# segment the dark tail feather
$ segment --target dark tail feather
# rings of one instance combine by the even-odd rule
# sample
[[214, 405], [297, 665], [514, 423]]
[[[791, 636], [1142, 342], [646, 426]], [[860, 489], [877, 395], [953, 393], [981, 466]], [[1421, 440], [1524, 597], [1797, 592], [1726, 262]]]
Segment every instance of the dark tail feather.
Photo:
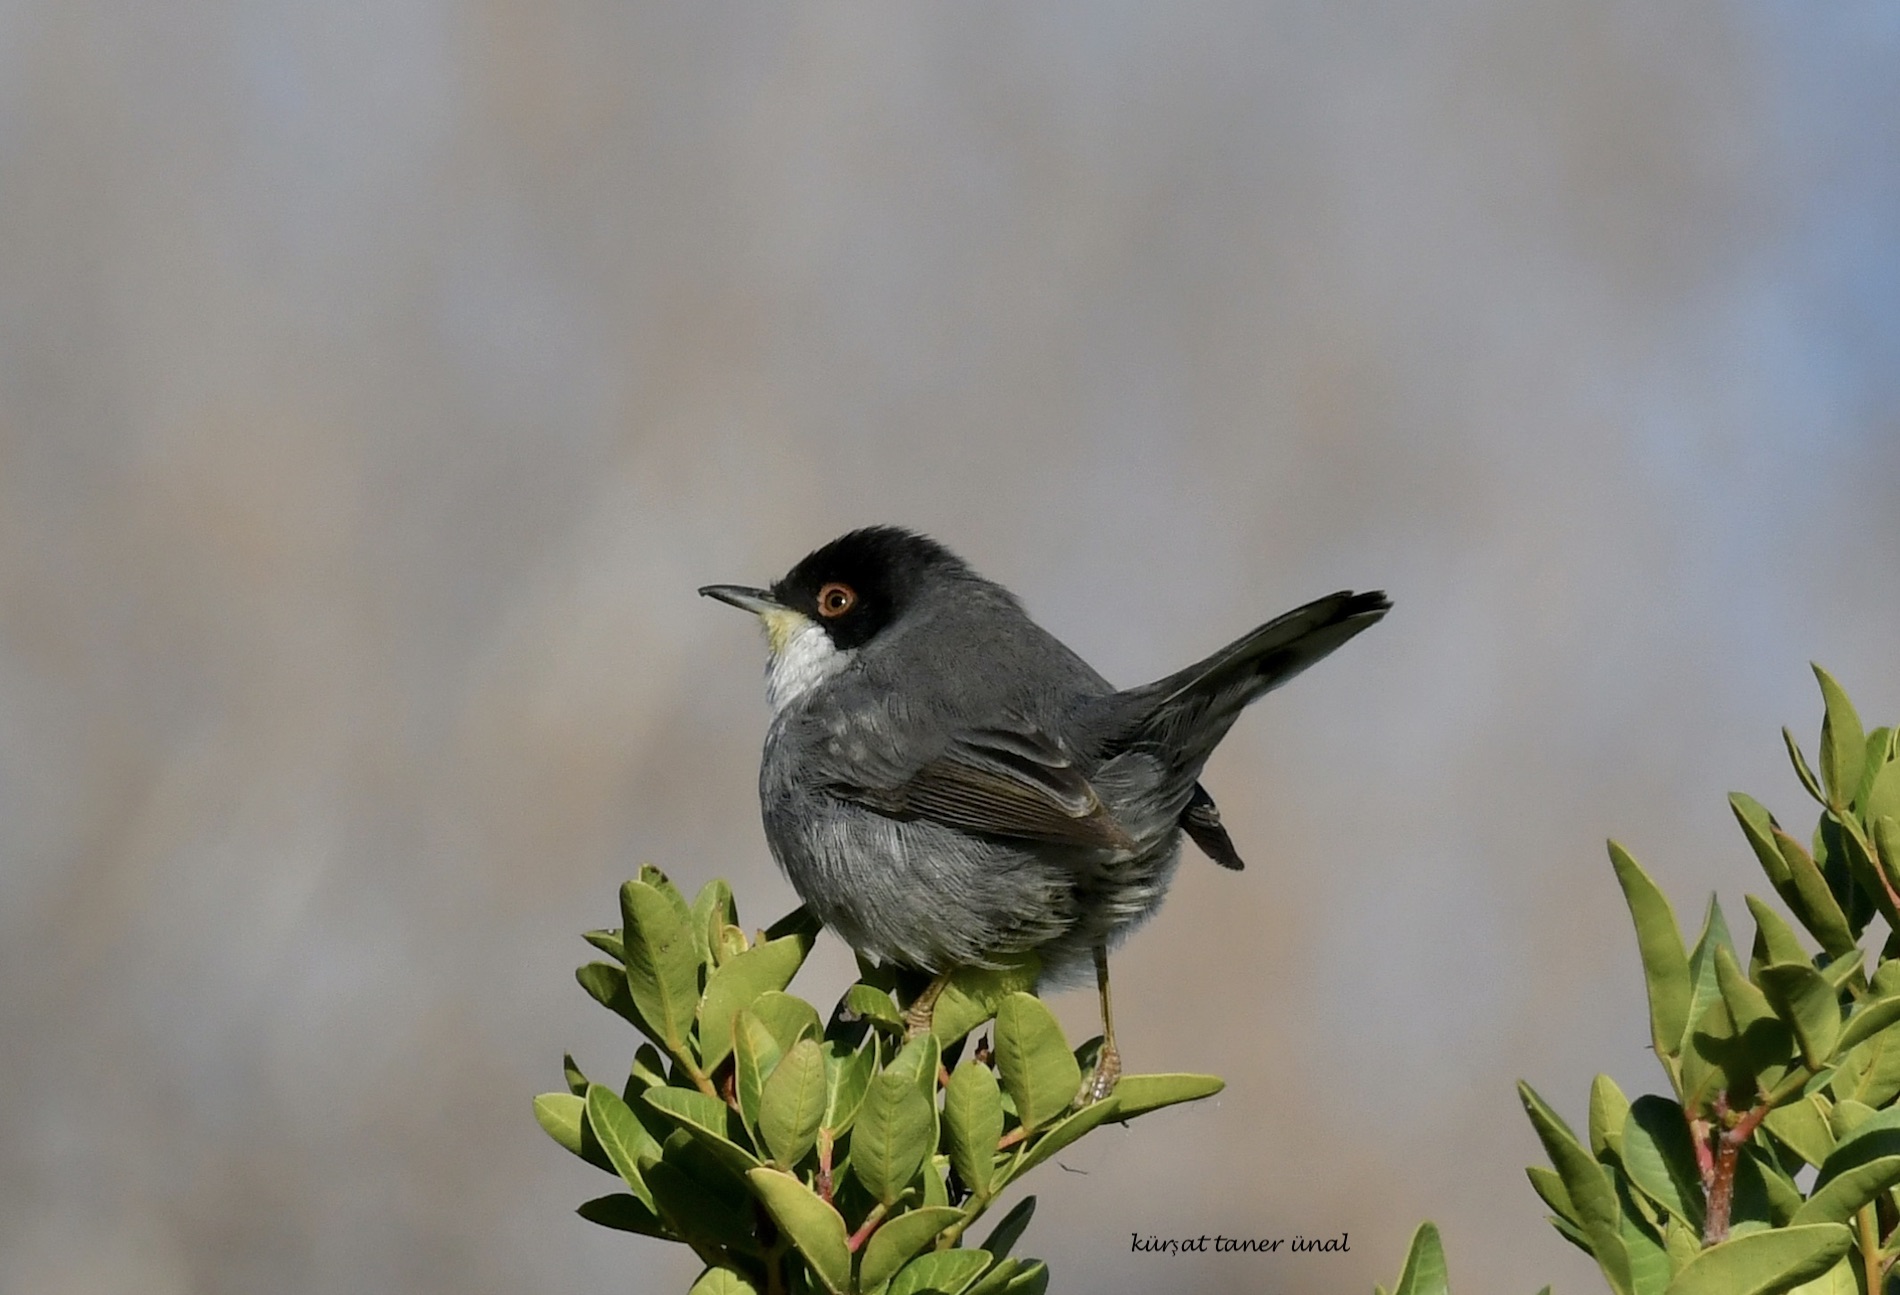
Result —
[[1245, 706], [1306, 669], [1382, 618], [1391, 605], [1383, 592], [1356, 593], [1343, 591], [1304, 605], [1267, 623], [1203, 661], [1156, 682], [1124, 693], [1117, 700], [1135, 715], [1119, 747], [1153, 747], [1179, 753], [1184, 767], [1197, 770]]
[[1208, 793], [1197, 783], [1194, 787], [1192, 796], [1180, 819], [1180, 826], [1201, 851], [1212, 861], [1225, 868], [1238, 871], [1245, 868], [1221, 819], [1219, 810]]

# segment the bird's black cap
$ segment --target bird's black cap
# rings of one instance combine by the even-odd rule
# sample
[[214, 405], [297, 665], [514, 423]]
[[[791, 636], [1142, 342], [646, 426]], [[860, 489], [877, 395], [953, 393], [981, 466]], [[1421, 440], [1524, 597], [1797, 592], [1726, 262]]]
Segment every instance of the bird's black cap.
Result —
[[773, 597], [784, 606], [800, 611], [824, 627], [837, 648], [850, 650], [870, 640], [899, 616], [915, 593], [933, 580], [971, 576], [970, 570], [962, 560], [931, 538], [896, 526], [880, 525], [851, 531], [808, 555], [770, 589]]

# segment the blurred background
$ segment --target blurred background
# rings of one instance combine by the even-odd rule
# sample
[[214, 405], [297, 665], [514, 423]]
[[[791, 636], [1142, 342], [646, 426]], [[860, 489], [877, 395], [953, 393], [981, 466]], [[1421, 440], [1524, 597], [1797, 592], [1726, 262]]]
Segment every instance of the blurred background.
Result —
[[[1593, 1268], [1546, 1227], [1521, 1169], [1539, 1154], [1511, 1088], [1523, 1076], [1578, 1120], [1593, 1072], [1654, 1090], [1636, 953], [1601, 841], [1626, 841], [1693, 924], [1713, 888], [1733, 912], [1763, 883], [1722, 797], [1745, 788], [1806, 827], [1777, 727], [1814, 739], [1820, 659], [1876, 723], [1900, 719], [1900, 8], [1863, 4], [660, 6], [612, 0], [358, 0], [336, 4], [7, 0], [0, 27], [0, 1291], [26, 1293], [683, 1291], [697, 1269], [682, 1249], [593, 1228], [571, 1212], [608, 1182], [548, 1142], [529, 1112], [570, 1048], [591, 1073], [620, 1074], [634, 1039], [573, 984], [584, 928], [614, 923], [617, 883], [650, 860], [690, 887], [729, 875], [752, 925], [796, 902], [765, 853], [755, 801], [764, 647], [747, 617], [694, 596], [707, 581], [763, 582], [850, 525], [895, 520], [943, 538], [1118, 683], [1156, 678], [1295, 603], [1345, 585], [1392, 591], [1390, 619], [1245, 717], [1207, 772], [1249, 870], [1185, 863], [1167, 907], [1117, 957], [1118, 1028], [1130, 1068], [1224, 1074], [1221, 1099], [1096, 1135], [1033, 1180], [1043, 1205], [1025, 1248], [1052, 1261], [1057, 1289], [1350, 1292], [1395, 1275], [1413, 1225], [1438, 1220], [1461, 1292], [1601, 1289]], [[1347, 1256], [1131, 1255], [1130, 1233], [1350, 1236]], [[795, 988], [828, 1005], [849, 979], [849, 956], [828, 937]], [[1077, 1036], [1094, 1031], [1091, 993], [1054, 1000]]]

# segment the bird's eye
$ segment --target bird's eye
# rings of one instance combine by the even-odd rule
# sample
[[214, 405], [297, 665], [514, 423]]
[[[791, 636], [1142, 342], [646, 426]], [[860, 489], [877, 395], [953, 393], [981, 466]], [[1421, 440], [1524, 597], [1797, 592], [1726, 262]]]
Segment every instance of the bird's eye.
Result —
[[824, 585], [819, 591], [817, 597], [817, 605], [820, 615], [827, 618], [835, 618], [844, 614], [853, 608], [857, 601], [857, 594], [850, 586], [837, 582], [832, 582]]

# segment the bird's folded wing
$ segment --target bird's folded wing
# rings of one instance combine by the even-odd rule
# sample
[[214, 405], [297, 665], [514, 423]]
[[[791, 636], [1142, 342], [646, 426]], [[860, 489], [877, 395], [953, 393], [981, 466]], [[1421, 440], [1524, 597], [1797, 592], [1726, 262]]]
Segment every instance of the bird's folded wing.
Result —
[[950, 739], [941, 753], [889, 786], [869, 786], [832, 782], [833, 792], [892, 817], [930, 820], [963, 830], [988, 835], [1103, 848], [1133, 848], [1135, 844], [1103, 804], [1093, 785], [1077, 768], [1065, 744], [1026, 722], [967, 730]]

